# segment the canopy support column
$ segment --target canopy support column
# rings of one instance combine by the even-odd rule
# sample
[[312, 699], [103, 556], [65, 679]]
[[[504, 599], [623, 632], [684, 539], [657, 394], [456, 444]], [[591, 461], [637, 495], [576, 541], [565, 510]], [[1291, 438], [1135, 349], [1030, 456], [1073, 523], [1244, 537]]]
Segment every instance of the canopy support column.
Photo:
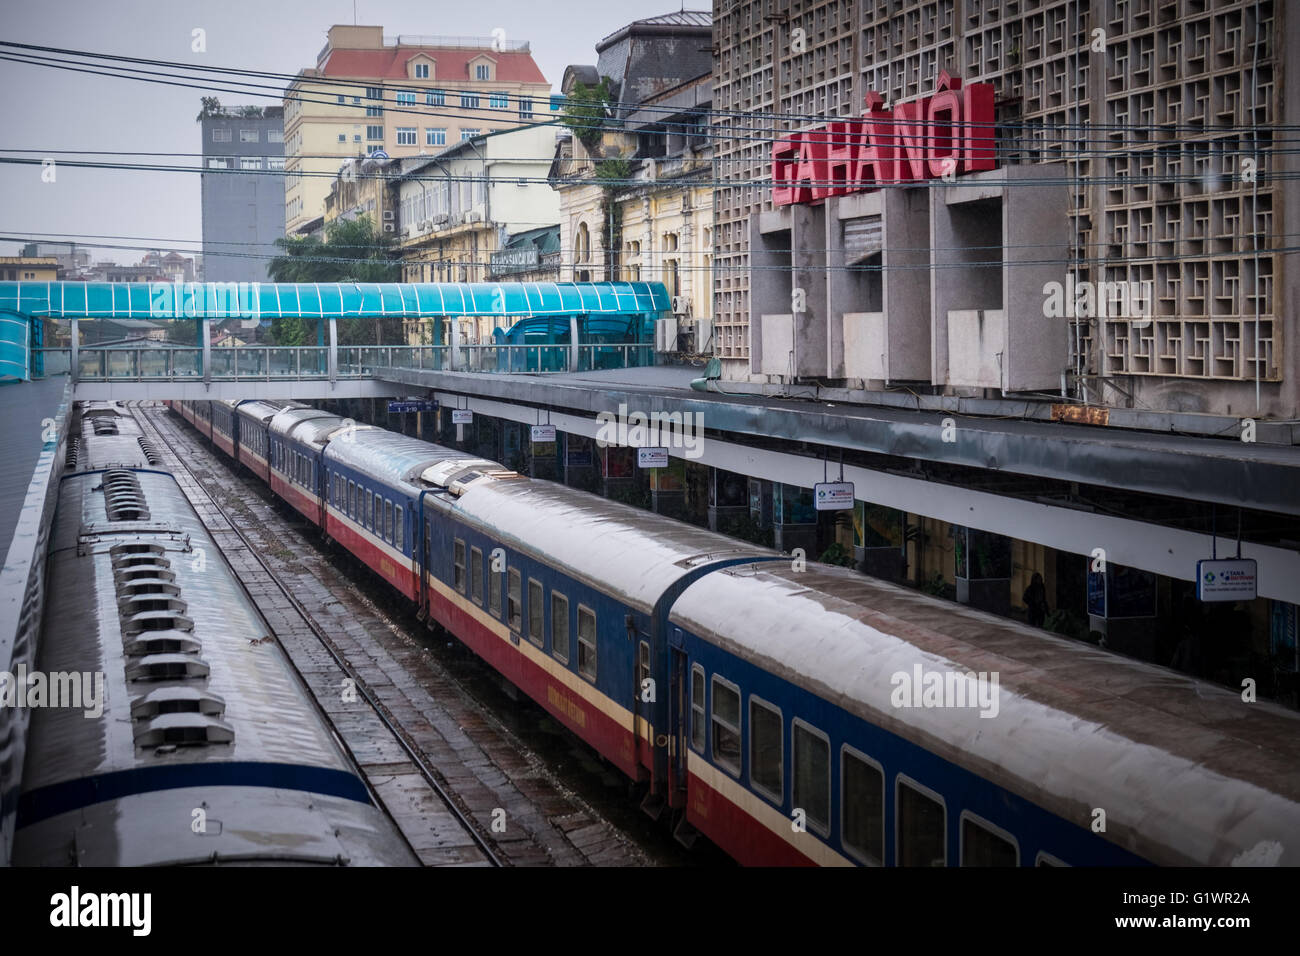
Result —
[[203, 381], [207, 384], [211, 382], [211, 332], [209, 322], [203, 318], [198, 318], [201, 333]]
[[336, 381], [338, 376], [337, 331], [337, 324], [335, 316], [330, 316], [328, 321], [329, 329], [329, 339], [328, 364], [329, 381], [332, 383]]
[[73, 318], [70, 320], [71, 342], [70, 377], [75, 386], [79, 377], [79, 318]]

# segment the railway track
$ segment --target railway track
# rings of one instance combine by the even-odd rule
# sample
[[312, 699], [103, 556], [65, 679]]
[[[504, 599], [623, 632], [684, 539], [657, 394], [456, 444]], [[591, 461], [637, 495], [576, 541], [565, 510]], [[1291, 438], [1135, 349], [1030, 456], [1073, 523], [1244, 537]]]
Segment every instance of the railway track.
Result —
[[647, 857], [632, 841], [557, 780], [507, 730], [466, 693], [393, 621], [327, 561], [314, 561], [310, 544], [281, 518], [273, 504], [232, 472], [196, 433], [171, 418], [164, 407], [144, 405], [131, 408], [183, 488], [367, 778], [374, 794], [426, 865], [644, 865]]

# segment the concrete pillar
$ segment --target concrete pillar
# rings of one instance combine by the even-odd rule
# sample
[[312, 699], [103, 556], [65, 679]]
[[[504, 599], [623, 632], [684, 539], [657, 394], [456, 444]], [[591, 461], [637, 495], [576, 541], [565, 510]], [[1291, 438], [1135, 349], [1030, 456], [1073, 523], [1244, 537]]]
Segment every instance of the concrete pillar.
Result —
[[77, 383], [79, 371], [79, 320], [76, 318], [72, 318], [70, 323], [71, 327], [71, 359], [70, 376], [73, 383]]
[[338, 374], [337, 333], [336, 317], [332, 316], [329, 319], [329, 341], [328, 364], [328, 373], [330, 382], [336, 382]]
[[577, 371], [579, 368], [579, 325], [578, 316], [570, 316], [570, 332], [569, 371]]
[[721, 533], [728, 533], [748, 517], [749, 507], [748, 497], [749, 489], [748, 477], [716, 468], [709, 467], [709, 490], [708, 523], [710, 530]]
[[203, 380], [206, 384], [211, 382], [211, 365], [210, 361], [211, 347], [211, 332], [210, 323], [205, 319], [199, 319], [201, 333], [202, 351], [202, 360]]

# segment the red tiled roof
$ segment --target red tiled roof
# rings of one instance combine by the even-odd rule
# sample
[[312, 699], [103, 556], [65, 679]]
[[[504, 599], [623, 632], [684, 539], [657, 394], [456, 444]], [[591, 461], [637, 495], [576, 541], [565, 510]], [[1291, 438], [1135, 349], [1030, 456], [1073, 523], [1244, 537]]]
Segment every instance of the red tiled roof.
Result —
[[499, 52], [461, 48], [388, 47], [381, 50], [336, 49], [331, 51], [321, 73], [327, 77], [374, 78], [401, 80], [410, 79], [406, 65], [410, 58], [423, 52], [436, 61], [435, 79], [460, 81], [471, 79], [469, 63], [484, 54], [496, 62], [496, 80], [502, 82], [547, 83], [545, 78], [529, 53], [517, 52]]

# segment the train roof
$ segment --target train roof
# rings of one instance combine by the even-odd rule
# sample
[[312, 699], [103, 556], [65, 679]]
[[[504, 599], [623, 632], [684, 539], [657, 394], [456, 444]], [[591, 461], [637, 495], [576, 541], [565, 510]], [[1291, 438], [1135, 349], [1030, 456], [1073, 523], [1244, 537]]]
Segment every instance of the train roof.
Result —
[[73, 426], [74, 443], [70, 444], [67, 461], [68, 470], [73, 471], [103, 468], [112, 465], [150, 467], [153, 450], [134, 417], [115, 402], [96, 402], [83, 405], [80, 417]]
[[502, 539], [546, 556], [547, 560], [576, 574], [594, 587], [617, 594], [647, 613], [668, 586], [697, 566], [714, 559], [778, 555], [773, 550], [742, 542], [686, 523], [552, 482], [522, 480], [518, 481], [476, 481], [454, 502], [457, 509], [490, 529]]
[[405, 485], [412, 494], [429, 487], [445, 486], [454, 475], [474, 466], [504, 471], [503, 466], [461, 451], [437, 445], [415, 438], [368, 426], [358, 426], [355, 431], [330, 442], [326, 449], [326, 459], [357, 470], [394, 486]]
[[342, 417], [329, 412], [307, 407], [288, 407], [279, 411], [270, 421], [269, 430], [274, 434], [304, 443], [322, 445], [346, 420]]
[[264, 423], [268, 421], [286, 407], [286, 403], [254, 399], [256, 400], [240, 400], [236, 407], [236, 412], [240, 415]]
[[[1156, 666], [839, 568], [811, 565], [803, 573], [777, 563], [720, 571], [687, 588], [672, 609], [673, 622], [891, 732], [907, 738], [1066, 818], [1087, 825], [1096, 806], [1107, 809], [1107, 839], [1155, 862], [1169, 865], [1300, 864], [1300, 715], [1266, 703], [1244, 703], [1240, 695]], [[893, 707], [894, 675], [912, 676], [918, 666], [926, 671], [999, 674], [997, 716], [984, 719], [974, 707]]]

